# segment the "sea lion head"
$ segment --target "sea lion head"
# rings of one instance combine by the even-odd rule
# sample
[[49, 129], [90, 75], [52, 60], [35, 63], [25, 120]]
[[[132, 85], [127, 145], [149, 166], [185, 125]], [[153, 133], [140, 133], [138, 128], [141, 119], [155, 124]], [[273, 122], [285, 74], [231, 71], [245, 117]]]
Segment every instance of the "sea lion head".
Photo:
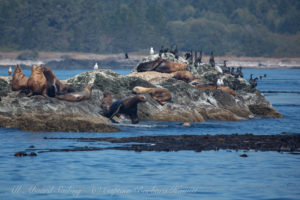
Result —
[[15, 73], [23, 72], [22, 71], [20, 65], [17, 65], [15, 69]]
[[111, 96], [111, 93], [108, 91], [104, 91], [103, 93], [103, 97], [106, 97]]
[[41, 65], [33, 65], [32, 68], [33, 73], [34, 72], [43, 73], [44, 69], [45, 68]]
[[145, 96], [143, 95], [136, 95], [137, 100], [140, 102], [146, 102], [147, 100]]
[[50, 78], [51, 76], [52, 78], [53, 80], [53, 76], [54, 78], [55, 76], [51, 69], [50, 69], [46, 67], [44, 67], [43, 70], [43, 72], [45, 76]]
[[137, 94], [140, 93], [144, 92], [143, 91], [143, 87], [137, 86], [133, 88], [133, 92]]

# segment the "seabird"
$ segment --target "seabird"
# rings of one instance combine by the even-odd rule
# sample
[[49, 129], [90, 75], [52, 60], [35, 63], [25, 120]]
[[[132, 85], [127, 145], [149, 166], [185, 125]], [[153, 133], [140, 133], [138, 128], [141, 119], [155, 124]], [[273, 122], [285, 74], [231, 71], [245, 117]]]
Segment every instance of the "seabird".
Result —
[[9, 77], [11, 75], [12, 71], [11, 65], [8, 70]]
[[154, 51], [153, 47], [150, 47], [150, 55], [154, 55]]
[[224, 85], [223, 78], [219, 78], [217, 81], [217, 85], [220, 86]]
[[220, 66], [216, 65], [215, 66], [216, 71], [219, 71], [217, 72], [223, 73], [223, 71]]
[[97, 70], [98, 69], [98, 65], [96, 61], [96, 64], [94, 66], [94, 70]]

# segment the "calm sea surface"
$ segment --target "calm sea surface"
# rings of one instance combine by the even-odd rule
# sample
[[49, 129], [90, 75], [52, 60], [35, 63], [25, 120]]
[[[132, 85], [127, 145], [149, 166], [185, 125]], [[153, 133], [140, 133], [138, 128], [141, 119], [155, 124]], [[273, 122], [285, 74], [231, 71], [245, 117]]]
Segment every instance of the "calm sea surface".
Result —
[[[283, 132], [300, 134], [300, 69], [244, 69], [244, 73], [248, 80], [250, 74], [257, 76], [267, 74], [266, 78], [258, 82], [258, 88], [262, 91], [271, 91], [280, 93], [265, 93], [266, 98], [271, 102], [276, 109], [285, 116], [281, 119], [265, 118], [236, 122], [209, 121], [202, 123], [193, 123], [191, 127], [181, 127], [180, 123], [154, 122], [142, 122], [137, 125], [119, 125], [122, 131], [115, 133], [36, 133], [20, 131], [16, 129], [0, 129], [0, 199], [98, 199], [240, 199], [300, 199], [300, 156], [285, 153], [269, 152], [247, 152], [249, 157], [245, 158], [238, 157], [244, 152], [226, 151], [206, 151], [199, 153], [191, 151], [167, 152], [137, 152], [112, 150], [88, 152], [64, 152], [42, 153], [35, 157], [28, 157], [18, 158], [13, 156], [15, 152], [27, 149], [32, 145], [37, 149], [61, 148], [90, 146], [105, 147], [111, 144], [101, 142], [97, 143], [80, 142], [72, 140], [44, 140], [43, 137], [120, 137], [148, 135], [213, 134], [251, 133], [256, 134], [279, 134]], [[59, 79], [66, 79], [87, 70], [81, 69], [74, 70], [53, 70]], [[115, 71], [121, 74], [128, 74], [130, 70], [119, 69]], [[0, 68], [0, 75], [7, 75], [7, 69]], [[31, 69], [24, 69], [25, 75], [30, 76]]]

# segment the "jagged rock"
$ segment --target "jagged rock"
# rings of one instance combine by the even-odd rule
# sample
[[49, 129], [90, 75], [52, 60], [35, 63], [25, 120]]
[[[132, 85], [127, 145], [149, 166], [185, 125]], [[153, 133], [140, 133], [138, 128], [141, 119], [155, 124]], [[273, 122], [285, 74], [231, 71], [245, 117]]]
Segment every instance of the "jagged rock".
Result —
[[[257, 89], [252, 89], [247, 81], [241, 78], [236, 79], [231, 74], [222, 74], [206, 64], [195, 67], [195, 70], [199, 70], [203, 73], [196, 72], [196, 80], [190, 83], [172, 78], [172, 74], [153, 72], [132, 73], [126, 76], [120, 75], [110, 70], [97, 70], [85, 72], [77, 75], [63, 82], [74, 88], [81, 90], [88, 84], [94, 85], [90, 99], [75, 103], [63, 101], [53, 98], [47, 98], [40, 96], [27, 97], [21, 93], [11, 91], [6, 80], [0, 82], [0, 93], [9, 88], [9, 90], [2, 98], [0, 102], [0, 127], [16, 127], [23, 130], [42, 131], [91, 131], [95, 132], [106, 131], [116, 131], [119, 129], [109, 124], [110, 120], [98, 114], [102, 112], [101, 101], [105, 90], [109, 91], [112, 95], [112, 101], [134, 96], [132, 89], [136, 86], [167, 89], [171, 94], [172, 101], [162, 105], [153, 99], [149, 94], [144, 94], [148, 101], [138, 105], [139, 120], [168, 121], [195, 122], [201, 122], [207, 120], [224, 120], [235, 121], [243, 119], [249, 119], [256, 115], [271, 117], [282, 117], [265, 98], [263, 94]], [[210, 83], [214, 84], [219, 77], [223, 79], [225, 87], [233, 89], [236, 93], [233, 95], [225, 91], [216, 88], [212, 90], [200, 90], [193, 86], [194, 82], [199, 83]]]
[[6, 77], [0, 76], [0, 97], [5, 96], [7, 95], [10, 89], [9, 87], [10, 87], [9, 81], [9, 77]]

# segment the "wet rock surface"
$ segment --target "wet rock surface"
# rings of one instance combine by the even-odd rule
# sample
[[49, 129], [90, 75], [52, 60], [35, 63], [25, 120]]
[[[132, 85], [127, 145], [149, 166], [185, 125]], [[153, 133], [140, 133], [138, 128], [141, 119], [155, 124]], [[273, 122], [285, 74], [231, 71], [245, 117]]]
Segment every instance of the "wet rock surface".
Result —
[[[144, 151], [169, 151], [192, 150], [198, 152], [210, 150], [224, 150], [269, 151], [300, 153], [300, 134], [290, 135], [260, 135], [246, 134], [242, 135], [234, 134], [231, 135], [189, 135], [167, 136], [149, 136], [131, 137], [115, 138], [111, 137], [101, 138], [49, 138], [45, 137], [46, 140], [75, 140], [81, 142], [86, 142], [90, 144], [94, 142], [98, 144], [99, 142], [108, 142], [114, 144], [118, 144], [117, 146], [107, 147], [101, 147], [101, 143], [100, 143], [99, 147], [87, 147], [89, 146], [61, 149], [50, 149], [39, 152], [39, 153], [48, 152], [82, 151], [87, 151], [108, 150], [112, 149], [117, 150]], [[241, 157], [247, 157], [247, 154], [242, 154]]]

